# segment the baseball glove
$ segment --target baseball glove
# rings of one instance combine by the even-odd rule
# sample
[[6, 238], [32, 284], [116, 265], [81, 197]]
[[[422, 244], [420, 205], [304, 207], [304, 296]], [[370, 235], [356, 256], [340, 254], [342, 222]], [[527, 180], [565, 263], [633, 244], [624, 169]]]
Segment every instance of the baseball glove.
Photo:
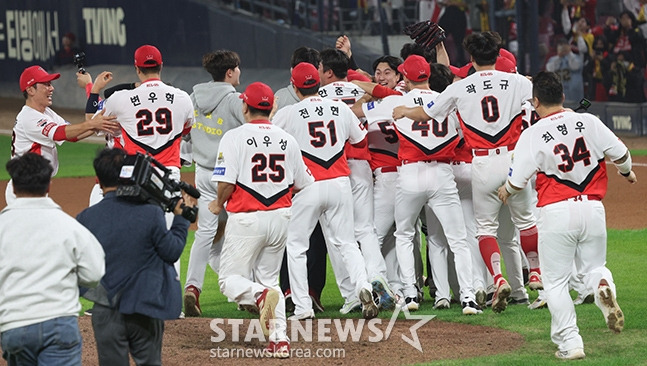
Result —
[[446, 39], [445, 30], [436, 23], [429, 21], [425, 21], [406, 26], [403, 32], [410, 37], [415, 43], [428, 49], [433, 49], [439, 43]]

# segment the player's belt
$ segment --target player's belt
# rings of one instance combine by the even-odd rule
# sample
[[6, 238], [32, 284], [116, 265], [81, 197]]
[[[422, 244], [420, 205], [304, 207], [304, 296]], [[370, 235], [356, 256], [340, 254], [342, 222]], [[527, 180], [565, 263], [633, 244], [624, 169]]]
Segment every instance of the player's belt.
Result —
[[601, 197], [600, 197], [596, 195], [576, 195], [578, 196], [571, 197], [565, 200], [568, 201], [601, 201]]
[[380, 173], [386, 173], [393, 172], [397, 172], [397, 166], [383, 166], [385, 167], [380, 167], [375, 169], [375, 172]]
[[509, 151], [513, 151], [515, 147], [516, 143], [506, 146], [501, 146], [496, 148], [490, 149], [473, 149], [473, 155], [476, 156], [490, 156], [502, 154]]
[[404, 165], [418, 163], [444, 163], [448, 164], [452, 161], [448, 159], [446, 160], [402, 160], [402, 164]]

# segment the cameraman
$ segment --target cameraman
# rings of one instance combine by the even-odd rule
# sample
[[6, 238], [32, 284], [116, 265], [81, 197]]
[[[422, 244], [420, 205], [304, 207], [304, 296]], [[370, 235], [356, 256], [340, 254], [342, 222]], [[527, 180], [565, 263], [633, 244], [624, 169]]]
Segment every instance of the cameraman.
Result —
[[106, 254], [106, 273], [100, 284], [104, 291], [96, 291], [92, 299], [95, 303], [92, 320], [100, 365], [128, 365], [128, 355], [129, 351], [137, 364], [160, 365], [164, 319], [178, 319], [182, 304], [180, 283], [172, 264], [180, 258], [185, 245], [190, 222], [181, 216], [182, 203], [192, 207], [196, 205], [196, 200], [185, 194], [175, 207], [175, 215], [171, 228], [167, 231], [164, 213], [159, 206], [132, 202], [116, 196], [119, 175], [124, 162], [126, 152], [116, 148], [101, 150], [93, 163], [97, 177], [105, 196], [98, 204], [86, 209], [77, 216], [77, 220], [95, 235], [103, 247]]

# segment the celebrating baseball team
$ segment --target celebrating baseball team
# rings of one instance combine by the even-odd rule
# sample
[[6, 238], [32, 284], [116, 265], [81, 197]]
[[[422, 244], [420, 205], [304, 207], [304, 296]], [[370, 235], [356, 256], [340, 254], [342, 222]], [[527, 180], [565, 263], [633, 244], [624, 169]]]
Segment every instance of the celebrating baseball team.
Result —
[[[202, 315], [200, 300], [207, 264], [217, 273], [220, 291], [241, 310], [258, 314], [270, 357], [289, 358], [288, 322], [314, 319], [323, 309], [320, 299], [328, 257], [344, 303], [339, 313], [359, 312], [364, 319], [376, 318], [381, 311], [417, 311], [427, 285], [436, 309], [477, 316], [489, 307], [498, 314], [510, 305], [525, 304], [531, 310], [547, 306], [551, 315], [551, 339], [558, 346], [557, 359], [577, 359], [586, 357], [573, 306], [595, 301], [611, 331], [622, 332], [625, 317], [616, 300], [616, 286], [606, 263], [605, 197], [609, 163], [630, 183], [637, 183], [629, 150], [598, 117], [565, 108], [562, 82], [554, 72], [541, 72], [531, 78], [517, 73], [515, 56], [501, 48], [501, 39], [495, 31], [467, 35], [463, 44], [472, 61], [460, 69], [451, 66], [441, 39], [406, 44], [399, 57], [383, 56], [373, 62], [371, 73], [356, 68], [348, 36], [339, 37], [334, 47], [319, 51], [303, 46], [292, 53], [290, 85], [275, 92], [263, 82], [254, 82], [239, 94], [241, 60], [234, 51], [218, 50], [204, 55], [202, 63], [213, 79], [194, 86], [191, 95], [162, 81], [162, 53], [153, 45], [143, 45], [133, 53], [137, 82], [106, 88], [114, 75], [104, 71], [93, 81], [87, 72], [78, 72], [77, 83], [87, 91], [86, 121], [71, 125], [51, 109], [55, 75], [38, 66], [27, 67], [19, 78], [25, 102], [13, 128], [12, 159], [6, 166], [12, 178], [5, 193], [8, 205], [0, 222], [0, 294], [18, 283], [12, 273], [38, 270], [16, 260], [22, 252], [4, 247], [39, 229], [24, 222], [26, 211], [58, 208], [42, 189], [58, 171], [57, 145], [99, 134], [106, 137], [106, 148], [93, 160], [98, 179], [88, 208], [78, 216], [77, 236], [51, 232], [49, 240], [64, 240], [58, 270], [79, 278], [66, 288], [33, 278], [31, 285], [19, 284], [35, 294], [0, 298], [0, 327], [3, 355], [10, 365], [27, 363], [62, 352], [60, 347], [45, 354], [42, 337], [19, 341], [19, 332], [50, 334], [61, 326], [47, 322], [77, 316], [81, 306], [52, 306], [28, 316], [19, 309], [35, 307], [64, 293], [71, 299], [81, 295], [95, 302], [92, 317], [100, 365], [128, 364], [129, 352], [137, 364], [160, 364], [164, 319]], [[177, 204], [170, 213], [126, 200], [117, 194], [120, 179], [132, 173], [123, 162], [138, 152], [158, 160], [172, 179], [179, 180], [181, 165], [195, 163], [195, 183], [199, 199], [178, 191]], [[180, 214], [184, 206], [199, 208], [183, 293], [179, 281], [179, 258], [185, 245], [189, 221]], [[40, 159], [52, 165], [35, 189], [35, 169], [43, 165]], [[421, 237], [426, 239], [427, 256], [421, 256]], [[538, 291], [537, 300], [530, 304], [528, 291]], [[577, 290], [579, 297], [572, 301], [569, 290]]]

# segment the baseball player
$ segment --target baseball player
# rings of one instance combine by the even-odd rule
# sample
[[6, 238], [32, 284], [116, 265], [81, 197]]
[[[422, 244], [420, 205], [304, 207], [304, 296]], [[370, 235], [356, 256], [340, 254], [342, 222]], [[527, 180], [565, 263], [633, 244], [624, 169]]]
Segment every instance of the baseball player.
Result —
[[[380, 302], [384, 307], [389, 308], [395, 304], [393, 294], [385, 278], [387, 274], [386, 265], [380, 249], [374, 225], [373, 190], [373, 178], [371, 168], [369, 163], [370, 155], [367, 144], [363, 143], [362, 147], [355, 147], [350, 144], [346, 144], [345, 151], [350, 171], [350, 178], [353, 200], [354, 233], [355, 240], [359, 243], [368, 274], [375, 291], [379, 294]], [[320, 52], [321, 62], [318, 72], [321, 80], [321, 87], [318, 93], [323, 98], [341, 101], [350, 106], [365, 94], [363, 90], [346, 79], [349, 67], [349, 58], [344, 52], [338, 49], [326, 49]], [[352, 292], [353, 286], [349, 286], [348, 275], [339, 272], [336, 278], [341, 279], [341, 288], [345, 288], [348, 292]], [[346, 303], [344, 308], [348, 309], [360, 305], [356, 303]], [[338, 254], [330, 256], [331, 262], [339, 258]], [[341, 262], [336, 266], [341, 268]], [[365, 124], [361, 124], [364, 129]]]
[[[53, 170], [52, 176], [56, 175], [59, 165], [56, 146], [66, 141], [74, 142], [89, 137], [97, 131], [101, 131], [110, 133], [118, 130], [119, 126], [114, 117], [108, 117], [100, 114], [81, 123], [71, 124], [51, 109], [53, 93], [55, 89], [51, 82], [61, 77], [59, 73], [49, 74], [42, 67], [35, 65], [25, 69], [20, 76], [19, 85], [25, 99], [25, 104], [17, 116], [12, 132], [11, 159], [29, 152], [34, 152], [46, 158], [52, 164]], [[6, 186], [5, 197], [7, 204], [16, 200], [11, 179]]]
[[222, 293], [229, 298], [242, 303], [254, 302], [258, 305], [262, 329], [270, 343], [266, 350], [274, 357], [285, 358], [290, 356], [289, 340], [286, 333], [285, 303], [278, 281], [279, 273], [288, 233], [288, 225], [291, 216], [292, 194], [305, 188], [315, 181], [303, 162], [298, 144], [293, 137], [280, 128], [271, 124], [269, 118], [274, 101], [274, 96], [270, 87], [260, 82], [256, 82], [249, 85], [241, 96], [244, 102], [242, 110], [247, 123], [225, 133], [220, 144], [212, 179], [218, 182], [217, 200], [210, 203], [209, 208], [214, 215], [218, 215], [226, 202], [226, 209], [229, 213], [219, 269], [219, 283]]
[[[505, 180], [513, 151], [520, 133], [521, 122], [520, 118], [522, 103], [531, 97], [531, 82], [523, 76], [495, 70], [495, 64], [499, 51], [501, 40], [497, 33], [490, 32], [469, 35], [465, 41], [465, 48], [471, 55], [476, 72], [466, 78], [452, 84], [435, 100], [416, 108], [396, 107], [393, 112], [394, 119], [405, 117], [415, 120], [425, 120], [429, 118], [444, 120], [454, 109], [458, 111], [465, 140], [473, 148], [472, 181], [474, 211], [481, 254], [489, 271], [493, 276], [496, 288], [492, 304], [493, 311], [502, 312], [507, 306], [507, 299], [511, 292], [511, 287], [502, 275], [500, 262], [501, 254], [496, 237], [499, 224], [498, 218], [502, 205], [496, 194], [496, 190]], [[531, 269], [530, 289], [542, 289], [537, 251], [537, 229], [530, 205], [532, 193], [529, 186], [508, 202], [512, 223], [506, 220], [500, 223], [506, 226], [513, 224], [520, 230], [521, 246], [529, 260]]]
[[339, 287], [347, 303], [354, 295], [361, 301], [363, 317], [372, 318], [378, 315], [378, 309], [373, 300], [372, 288], [368, 280], [363, 258], [354, 237], [352, 196], [349, 175], [350, 173], [344, 152], [344, 145], [347, 140], [352, 144], [365, 143], [366, 132], [360, 122], [347, 105], [342, 102], [322, 98], [317, 94], [320, 82], [318, 70], [309, 63], [299, 63], [292, 71], [292, 82], [301, 101], [296, 104], [286, 107], [276, 113], [273, 122], [294, 136], [299, 144], [306, 164], [315, 178], [315, 183], [305, 188], [294, 197], [293, 214], [299, 220], [292, 220], [289, 225], [287, 247], [289, 272], [291, 281], [291, 288], [295, 311], [291, 319], [305, 319], [314, 317], [311, 301], [307, 290], [305, 253], [308, 248], [308, 238], [319, 219], [334, 269], [337, 274], [343, 267], [350, 276], [350, 281], [355, 290], [350, 292], [346, 289]]
[[[420, 211], [425, 206], [431, 209], [440, 222], [444, 233], [455, 258], [460, 289], [460, 298], [464, 314], [479, 314], [483, 311], [475, 302], [472, 271], [471, 256], [466, 239], [465, 225], [457, 189], [450, 163], [460, 139], [457, 131], [458, 121], [454, 118], [448, 118], [442, 121], [433, 120], [417, 121], [404, 118], [394, 122], [394, 126], [400, 141], [398, 156], [402, 164], [400, 168], [396, 189], [395, 217], [396, 223], [396, 250], [402, 273], [402, 281], [404, 285], [404, 302], [402, 306], [410, 310], [418, 310], [417, 291], [415, 287], [415, 276], [413, 250], [414, 227]], [[398, 69], [403, 75], [409, 91], [406, 95], [388, 97], [382, 100], [383, 108], [392, 110], [394, 106], [402, 105], [413, 106], [431, 103], [439, 94], [429, 89], [428, 79], [430, 74], [430, 65], [422, 56], [412, 55], [407, 58]]]
[[[201, 316], [199, 297], [202, 290], [207, 262], [209, 262], [214, 271], [218, 272], [222, 239], [214, 241], [218, 231], [219, 222], [227, 220], [225, 210], [218, 216], [212, 214], [207, 208], [210, 202], [217, 199], [217, 186], [211, 179], [217, 156], [214, 153], [214, 149], [219, 145], [224, 132], [242, 125], [245, 121], [242, 113], [240, 95], [234, 88], [240, 84], [240, 59], [237, 53], [227, 50], [219, 50], [203, 55], [202, 65], [212, 77], [211, 81], [195, 85], [190, 96], [194, 109], [195, 122], [192, 127], [190, 135], [195, 169], [195, 184], [201, 196], [198, 200], [199, 212], [195, 237], [190, 253], [184, 295], [184, 308], [187, 316]], [[254, 305], [251, 303], [243, 305]]]
[[515, 197], [535, 174], [538, 197], [540, 235], [539, 252], [542, 265], [544, 285], [551, 317], [551, 339], [559, 348], [555, 355], [560, 359], [577, 359], [585, 357], [582, 340], [576, 322], [574, 306], [569, 293], [568, 282], [571, 275], [573, 261], [584, 276], [585, 287], [595, 292], [595, 303], [601, 310], [609, 329], [619, 333], [624, 327], [624, 316], [616, 300], [616, 289], [611, 272], [606, 266], [606, 237], [605, 210], [601, 201], [606, 194], [608, 178], [605, 157], [611, 159], [620, 173], [631, 183], [637, 182], [628, 148], [596, 117], [587, 113], [579, 114], [563, 108], [564, 95], [559, 76], [551, 72], [540, 72], [533, 80], [533, 104], [541, 119], [521, 135], [509, 176], [504, 185], [498, 189], [498, 195], [505, 204]]
[[[130, 90], [120, 90], [111, 95], [104, 103], [104, 109], [105, 115], [116, 116], [120, 124], [124, 147], [128, 154], [135, 154], [139, 152], [150, 155], [171, 171], [171, 179], [180, 180], [180, 147], [181, 137], [189, 132], [194, 121], [193, 108], [188, 94], [181, 90], [167, 85], [160, 80], [162, 65], [162, 56], [159, 50], [151, 45], [143, 45], [134, 52], [134, 64], [137, 75], [141, 83], [140, 87]], [[170, 229], [173, 220], [174, 213], [166, 213], [167, 224]], [[175, 264], [179, 276], [180, 270], [180, 261]]]
[[[306, 253], [308, 273], [307, 273], [309, 292], [315, 312], [323, 312], [324, 308], [320, 300], [321, 294], [325, 286], [326, 276], [327, 251], [324, 236], [318, 223], [310, 237], [310, 246]], [[290, 73], [296, 65], [302, 62], [307, 62], [312, 64], [313, 66], [318, 67], [321, 61], [319, 51], [308, 47], [299, 47], [293, 52], [290, 63]], [[276, 109], [279, 110], [286, 106], [298, 103], [299, 99], [293, 86], [290, 84], [285, 87], [278, 90], [275, 94], [275, 99]], [[283, 260], [280, 277], [280, 283], [286, 298], [286, 309], [289, 313], [294, 311], [294, 304], [292, 301], [290, 286], [290, 280], [288, 271], [287, 254], [285, 254]]]

